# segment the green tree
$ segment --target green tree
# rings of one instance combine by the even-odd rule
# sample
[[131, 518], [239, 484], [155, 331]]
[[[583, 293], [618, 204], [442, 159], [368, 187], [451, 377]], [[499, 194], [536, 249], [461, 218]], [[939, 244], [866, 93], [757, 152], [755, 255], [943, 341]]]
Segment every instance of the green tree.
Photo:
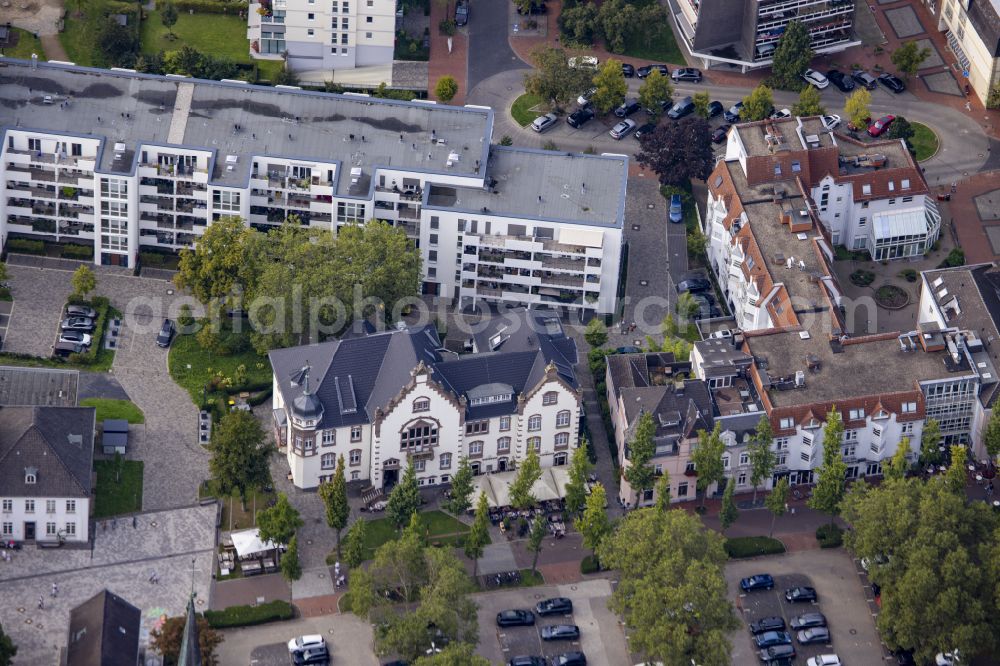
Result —
[[459, 460], [457, 469], [451, 480], [450, 498], [445, 503], [445, 509], [456, 516], [462, 516], [472, 505], [473, 481], [472, 469], [466, 456], [462, 456]]
[[822, 104], [820, 93], [818, 89], [811, 85], [807, 85], [801, 90], [798, 101], [791, 109], [793, 114], [801, 117], [823, 115], [827, 112]]
[[807, 69], [814, 55], [812, 49], [808, 30], [802, 22], [792, 21], [787, 24], [784, 32], [779, 40], [772, 59], [772, 79], [776, 88], [799, 91], [804, 84], [800, 75]]
[[697, 447], [692, 451], [691, 458], [695, 465], [697, 475], [696, 488], [702, 492], [702, 509], [704, 509], [709, 487], [724, 478], [724, 470], [722, 456], [725, 450], [725, 445], [721, 437], [721, 425], [717, 422], [712, 432], [700, 430], [698, 434], [699, 440]]
[[818, 481], [808, 502], [809, 507], [830, 515], [832, 525], [836, 516], [840, 513], [840, 505], [845, 493], [847, 467], [841, 455], [841, 449], [844, 427], [841, 415], [834, 407], [829, 411], [823, 433], [823, 463], [818, 472]]
[[627, 463], [624, 470], [623, 475], [635, 496], [635, 506], [638, 508], [645, 490], [652, 489], [655, 482], [655, 470], [649, 463], [655, 453], [655, 439], [656, 427], [651, 413], [643, 410], [636, 423], [631, 440], [626, 446], [625, 455]]
[[728, 633], [738, 626], [728, 594], [723, 568], [727, 560], [721, 535], [704, 528], [699, 518], [680, 510], [661, 511], [643, 509], [628, 513], [610, 537], [603, 540], [597, 552], [603, 567], [619, 570], [620, 576], [609, 605], [612, 611], [622, 616], [624, 624], [629, 627], [629, 647], [645, 662], [686, 665], [694, 661], [701, 666], [727, 666], [731, 663]]
[[966, 465], [966, 447], [959, 445], [950, 445], [950, 452], [951, 459], [944, 478], [945, 483], [950, 491], [963, 498], [966, 496], [966, 482], [967, 478]]
[[124, 26], [120, 24], [109, 14], [98, 26], [93, 41], [99, 56], [94, 64], [109, 67], [131, 67], [135, 61], [138, 49], [138, 37], [137, 32], [133, 26]]
[[735, 503], [734, 498], [735, 483], [730, 480], [724, 491], [720, 509], [719, 518], [723, 533], [739, 518], [739, 511]]
[[420, 506], [420, 497], [415, 468], [410, 460], [401, 480], [391, 491], [386, 506], [386, 515], [399, 530], [411, 521], [411, 516], [416, 515]]
[[590, 86], [591, 74], [586, 69], [569, 67], [567, 53], [563, 49], [550, 47], [540, 47], [531, 53], [535, 68], [524, 75], [525, 91], [544, 100], [552, 107], [558, 110], [567, 105], [577, 97], [579, 93]]
[[[594, 34], [597, 28], [598, 8], [595, 3], [586, 2], [572, 7], [567, 3], [563, 8], [559, 16], [558, 22], [564, 39], [564, 43], [583, 46], [590, 46], [594, 40]], [[530, 3], [532, 0], [522, 0]]]
[[351, 526], [346, 536], [343, 557], [344, 561], [351, 570], [355, 569], [361, 565], [366, 558], [366, 548], [365, 543], [367, 535], [367, 521], [362, 518], [357, 518]]
[[571, 516], [577, 516], [584, 509], [587, 493], [587, 481], [592, 468], [588, 455], [586, 443], [582, 442], [571, 454], [570, 466], [568, 475], [569, 479], [566, 485], [566, 491], [565, 504], [567, 513]]
[[671, 494], [670, 477], [668, 472], [664, 470], [658, 478], [654, 488], [655, 502], [656, 511], [663, 512], [670, 510], [671, 506]]
[[698, 92], [691, 98], [695, 108], [695, 113], [701, 117], [707, 119], [709, 116], [710, 94], [707, 92]]
[[249, 247], [256, 232], [245, 225], [239, 217], [222, 217], [206, 227], [203, 235], [199, 236], [193, 250], [185, 248], [181, 250], [178, 271], [174, 277], [174, 283], [180, 289], [187, 289], [201, 304], [208, 305], [213, 299], [222, 300], [229, 299], [234, 292], [234, 286], [240, 283], [245, 291], [252, 292], [259, 267], [253, 260], [258, 253], [249, 251]]
[[[154, 629], [151, 633], [151, 646], [162, 656], [164, 664], [172, 666], [178, 663], [187, 618], [183, 616], [167, 618], [158, 629]], [[203, 616], [197, 615], [196, 620], [199, 649], [202, 666], [217, 666], [218, 662], [215, 650], [223, 640], [222, 635], [212, 628]], [[4, 663], [1, 659], [0, 664]]]
[[287, 551], [281, 556], [280, 565], [280, 570], [283, 578], [290, 583], [300, 579], [302, 575], [302, 568], [298, 557], [297, 536], [292, 536], [288, 543]]
[[537, 571], [537, 563], [539, 555], [543, 547], [543, 543], [546, 532], [546, 522], [540, 517], [535, 517], [532, 523], [528, 541], [526, 545], [526, 549], [533, 554], [532, 569], [533, 574]]
[[[938, 465], [941, 458], [941, 453], [939, 447], [941, 439], [940, 426], [938, 420], [929, 417], [925, 422], [921, 435], [920, 460], [920, 466]], [[1000, 421], [994, 427], [994, 435], [998, 443], [1000, 443]], [[984, 437], [984, 443], [988, 442], [990, 430], [988, 425]], [[994, 421], [991, 413], [990, 425]]]
[[439, 101], [446, 103], [450, 102], [457, 94], [459, 87], [455, 78], [450, 75], [445, 75], [439, 78], [435, 86], [435, 95]]
[[902, 437], [894, 454], [885, 468], [884, 473], [886, 478], [899, 480], [904, 478], [910, 466], [906, 456], [909, 452], [910, 444], [908, 437]]
[[341, 532], [347, 525], [350, 515], [350, 507], [348, 501], [346, 483], [344, 457], [342, 453], [338, 459], [336, 470], [333, 477], [329, 482], [320, 484], [318, 493], [324, 503], [326, 520], [329, 527], [335, 530], [337, 555], [339, 560], [341, 556]]
[[605, 0], [601, 5], [598, 13], [597, 22], [600, 34], [612, 53], [622, 53], [630, 36], [637, 30], [636, 26], [641, 24], [639, 17], [639, 12], [635, 4], [621, 0]]
[[490, 523], [488, 501], [485, 493], [481, 493], [478, 500], [473, 525], [464, 540], [464, 552], [468, 558], [472, 559], [474, 564], [473, 577], [478, 576], [478, 560], [483, 554], [485, 547], [489, 541], [489, 527]]
[[475, 646], [469, 643], [457, 642], [445, 646], [441, 651], [431, 655], [421, 656], [414, 662], [414, 666], [490, 666], [489, 660], [474, 653]]
[[509, 488], [510, 504], [517, 509], [522, 510], [528, 509], [538, 502], [532, 492], [532, 487], [541, 476], [541, 468], [537, 452], [533, 448], [529, 448], [526, 458], [520, 463], [515, 477]]
[[904, 116], [897, 116], [890, 126], [886, 134], [889, 138], [909, 140], [914, 136], [915, 132], [910, 122]]
[[593, 78], [593, 84], [597, 88], [591, 99], [593, 106], [602, 114], [608, 113], [623, 103], [628, 90], [620, 61], [613, 59], [608, 59], [600, 68]]
[[679, 294], [675, 306], [679, 317], [684, 321], [693, 320], [699, 311], [700, 307], [698, 303], [691, 292], [684, 292]]
[[9, 279], [9, 273], [7, 264], [4, 262], [0, 262], [0, 282], [7, 282]]
[[[986, 426], [983, 432], [983, 444], [990, 458], [995, 460], [1000, 453], [1000, 409], [992, 409]], [[931, 431], [937, 438], [932, 445], [935, 452], [937, 452], [937, 446], [940, 439], [940, 431], [938, 426], [935, 430]], [[929, 438], [928, 431], [930, 428], [930, 421], [924, 426], [924, 438], [925, 442]]]
[[424, 551], [423, 528], [417, 514], [412, 514], [405, 527], [398, 538], [385, 543], [376, 550], [374, 560], [369, 569], [372, 573], [378, 591], [388, 590], [397, 592], [406, 602], [417, 599], [419, 588], [428, 581], [428, 567]]
[[297, 530], [304, 524], [299, 513], [291, 504], [286, 494], [278, 493], [277, 502], [272, 506], [258, 511], [256, 516], [259, 535], [259, 539], [263, 542], [271, 541], [277, 544], [284, 544], [289, 545]]
[[782, 477], [774, 486], [771, 492], [765, 499], [765, 505], [772, 514], [772, 520], [769, 533], [769, 537], [773, 537], [773, 533], [775, 522], [777, 517], [784, 515], [787, 508], [787, 502], [789, 491], [788, 477]]
[[760, 419], [747, 451], [750, 463], [750, 480], [754, 488], [752, 504], [756, 506], [757, 491], [760, 484], [770, 478], [776, 463], [776, 457], [771, 447], [774, 439], [770, 421], [765, 413]]
[[599, 547], [602, 542], [611, 532], [611, 524], [606, 511], [607, 498], [604, 486], [600, 483], [596, 483], [592, 488], [591, 492], [587, 499], [583, 515], [576, 521], [576, 526], [583, 538], [583, 543], [585, 547], [597, 553]]
[[584, 332], [584, 337], [587, 343], [592, 347], [599, 347], [605, 344], [608, 338], [608, 333], [607, 328], [599, 317], [594, 317], [587, 325]]
[[844, 110], [844, 115], [848, 122], [848, 129], [859, 131], [866, 128], [868, 119], [871, 117], [870, 105], [871, 101], [871, 94], [865, 87], [859, 87], [846, 99]]
[[758, 86], [745, 97], [743, 99], [743, 106], [740, 112], [740, 118], [743, 122], [764, 120], [772, 113], [774, 106], [772, 90], [767, 85], [762, 83]]
[[80, 265], [72, 275], [71, 282], [74, 297], [84, 299], [92, 292], [96, 289], [96, 277], [92, 269], [86, 265]]
[[220, 492], [229, 497], [234, 491], [238, 491], [244, 511], [248, 491], [262, 488], [270, 482], [269, 458], [272, 448], [267, 441], [259, 420], [250, 412], [236, 410], [226, 414], [212, 430], [211, 439], [211, 456], [209, 460], [209, 470]]
[[2, 627], [0, 627], [0, 666], [11, 666], [13, 659], [17, 654], [17, 647], [9, 636], [4, 632]]
[[639, 87], [639, 101], [654, 122], [662, 113], [665, 107], [669, 106], [674, 93], [674, 89], [670, 78], [662, 75], [658, 69], [653, 69]]
[[176, 8], [172, 2], [168, 2], [163, 5], [160, 13], [161, 23], [168, 30], [168, 34], [172, 39], [174, 36], [172, 29], [178, 19], [178, 14]]
[[932, 49], [928, 47], [920, 48], [915, 40], [908, 40], [893, 51], [890, 58], [892, 62], [903, 76], [907, 79], [916, 74], [920, 66], [932, 53]]

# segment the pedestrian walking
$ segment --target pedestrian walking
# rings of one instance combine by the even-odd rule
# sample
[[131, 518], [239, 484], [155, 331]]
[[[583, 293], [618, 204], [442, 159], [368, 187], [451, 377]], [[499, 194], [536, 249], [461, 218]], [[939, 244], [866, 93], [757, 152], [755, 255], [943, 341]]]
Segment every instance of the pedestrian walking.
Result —
[[966, 111], [970, 111], [971, 113], [971, 103], [970, 101], [966, 101], [965, 104]]
[[52, 583], [51, 588], [51, 595], [53, 598], [57, 597], [58, 592], [58, 588], [56, 583]]
[[38, 608], [40, 609], [44, 609], [44, 598], [41, 596], [39, 596], [38, 603]]
[[339, 578], [340, 574], [340, 562], [336, 560], [335, 565], [335, 576]]

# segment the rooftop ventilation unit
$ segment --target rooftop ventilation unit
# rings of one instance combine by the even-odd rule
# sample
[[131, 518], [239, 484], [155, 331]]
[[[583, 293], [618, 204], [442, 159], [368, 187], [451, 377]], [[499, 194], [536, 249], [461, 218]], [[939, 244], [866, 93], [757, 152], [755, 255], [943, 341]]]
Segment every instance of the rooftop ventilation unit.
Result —
[[800, 388], [805, 387], [806, 382], [805, 381], [805, 375], [804, 371], [800, 370], [795, 372], [795, 387]]
[[800, 339], [804, 340], [808, 340], [811, 337], [809, 332], [807, 331], [800, 331], [799, 334]]
[[353, 185], [358, 183], [362, 175], [362, 170], [358, 167], [352, 167], [351, 170], [351, 184]]

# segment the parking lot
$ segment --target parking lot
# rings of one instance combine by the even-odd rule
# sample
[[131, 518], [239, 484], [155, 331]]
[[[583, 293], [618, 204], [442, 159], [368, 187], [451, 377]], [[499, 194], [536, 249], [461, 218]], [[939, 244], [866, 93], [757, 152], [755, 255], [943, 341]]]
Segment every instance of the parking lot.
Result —
[[[778, 556], [730, 562], [726, 569], [726, 578], [743, 625], [729, 637], [733, 645], [732, 664], [759, 664], [758, 653], [747, 627], [749, 623], [770, 616], [782, 616], [786, 623], [786, 630], [792, 633], [788, 625], [792, 618], [807, 612], [821, 612], [826, 617], [832, 640], [831, 644], [802, 646], [795, 641], [796, 663], [805, 663], [808, 658], [820, 654], [836, 653], [844, 664], [881, 664], [883, 654], [868, 604], [853, 561], [844, 549], [806, 551]], [[774, 589], [743, 593], [739, 586], [740, 578], [766, 572], [774, 577]], [[818, 603], [788, 603], [784, 597], [785, 590], [796, 586], [811, 586], [817, 590]]]
[[381, 662], [374, 656], [372, 628], [369, 623], [350, 613], [297, 619], [290, 621], [226, 630], [222, 632], [225, 641], [215, 650], [219, 664], [263, 666], [287, 666], [290, 662], [287, 641], [299, 635], [319, 634], [325, 636], [330, 654], [330, 664], [348, 666], [377, 666]]
[[[621, 625], [606, 605], [611, 593], [610, 583], [603, 579], [594, 579], [572, 585], [539, 587], [527, 589], [516, 589], [477, 595], [480, 642], [477, 652], [496, 664], [505, 664], [511, 657], [521, 655], [543, 655], [549, 657], [566, 652], [581, 651], [586, 655], [588, 664], [592, 666], [619, 666], [630, 662]], [[496, 615], [499, 611], [509, 609], [533, 609], [537, 601], [551, 597], [569, 597], [573, 602], [574, 607], [572, 616], [557, 616], [537, 617], [535, 626], [497, 628]], [[562, 641], [542, 642], [539, 636], [540, 627], [557, 624], [574, 624], [580, 627], [581, 636], [579, 641]]]

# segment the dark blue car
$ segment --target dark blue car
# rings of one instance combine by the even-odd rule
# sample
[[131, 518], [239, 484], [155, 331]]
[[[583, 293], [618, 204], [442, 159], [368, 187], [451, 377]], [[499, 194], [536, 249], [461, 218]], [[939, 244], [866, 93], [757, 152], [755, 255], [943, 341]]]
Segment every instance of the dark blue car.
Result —
[[773, 577], [769, 574], [757, 574], [740, 580], [740, 588], [746, 592], [759, 589], [772, 589], [774, 586], [774, 582]]
[[669, 212], [669, 218], [671, 222], [677, 223], [681, 223], [683, 220], [682, 199], [680, 194], [673, 194], [671, 197]]

